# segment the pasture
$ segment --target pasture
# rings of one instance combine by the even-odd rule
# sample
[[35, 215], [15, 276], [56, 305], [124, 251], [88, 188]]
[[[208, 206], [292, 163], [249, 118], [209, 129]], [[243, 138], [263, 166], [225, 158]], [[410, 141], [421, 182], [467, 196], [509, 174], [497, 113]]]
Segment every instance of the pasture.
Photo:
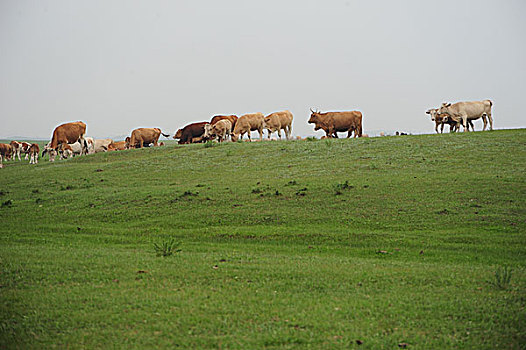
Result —
[[[5, 162], [0, 183], [0, 348], [89, 348], [350, 349], [435, 349], [458, 348], [482, 349], [523, 348], [526, 343], [526, 129], [485, 132], [353, 139], [177, 145], [97, 154], [53, 163], [40, 159], [36, 167], [25, 162]], [[157, 256], [153, 245], [173, 241], [178, 251], [169, 257]], [[494, 272], [513, 271], [509, 283], [496, 279]]]

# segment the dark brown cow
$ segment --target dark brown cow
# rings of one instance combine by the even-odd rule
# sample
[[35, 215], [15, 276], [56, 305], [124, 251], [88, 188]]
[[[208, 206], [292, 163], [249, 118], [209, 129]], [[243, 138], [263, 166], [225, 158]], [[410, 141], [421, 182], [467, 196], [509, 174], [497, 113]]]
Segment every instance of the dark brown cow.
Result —
[[170, 135], [162, 133], [161, 128], [139, 128], [132, 131], [130, 140], [128, 144], [129, 148], [141, 148], [144, 144], [148, 145], [152, 143], [156, 146], [158, 146], [158, 140], [161, 134], [166, 137], [169, 137]]
[[[55, 128], [51, 142], [49, 146], [51, 149], [58, 150], [60, 144], [72, 144], [78, 142], [81, 144], [82, 148], [81, 154], [87, 153], [88, 147], [84, 137], [86, 130], [86, 124], [80, 121], [62, 124]], [[46, 148], [43, 152], [43, 156], [46, 151]]]
[[12, 151], [12, 148], [10, 144], [0, 143], [0, 168], [3, 167], [2, 163], [3, 159], [11, 160]]
[[211, 119], [210, 124], [213, 125], [219, 121], [225, 119], [229, 120], [230, 121], [232, 125], [231, 132], [233, 131], [238, 118], [236, 115], [228, 115], [224, 116], [222, 115], [218, 115], [216, 116], [215, 116]]
[[[204, 140], [202, 137], [205, 131], [204, 127], [207, 122], [199, 122], [195, 123], [191, 123], [180, 130], [180, 135], [179, 139], [178, 144], [185, 144], [194, 143], [193, 138], [200, 142]], [[179, 133], [179, 129], [174, 137], [175, 139]]]
[[308, 123], [315, 123], [315, 130], [323, 129], [325, 132], [327, 137], [333, 137], [338, 138], [337, 132], [348, 132], [347, 137], [348, 139], [354, 130], [354, 137], [362, 137], [362, 113], [358, 111], [334, 112], [327, 112], [323, 113], [316, 111], [316, 112], [311, 109], [311, 115]]

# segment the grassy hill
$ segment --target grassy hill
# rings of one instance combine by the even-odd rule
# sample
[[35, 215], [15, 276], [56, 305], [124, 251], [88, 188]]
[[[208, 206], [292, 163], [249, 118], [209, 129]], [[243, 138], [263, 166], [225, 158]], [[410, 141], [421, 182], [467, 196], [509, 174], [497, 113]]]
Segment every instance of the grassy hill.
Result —
[[[30, 166], [27, 162], [9, 162], [0, 172], [0, 348], [158, 348], [329, 348], [392, 349], [405, 344], [413, 349], [464, 348], [520, 348], [526, 344], [526, 175], [526, 130], [375, 138], [251, 143], [199, 144], [113, 152]], [[171, 243], [181, 250], [168, 257], [157, 256], [153, 244]], [[509, 284], [503, 276], [512, 269]]]

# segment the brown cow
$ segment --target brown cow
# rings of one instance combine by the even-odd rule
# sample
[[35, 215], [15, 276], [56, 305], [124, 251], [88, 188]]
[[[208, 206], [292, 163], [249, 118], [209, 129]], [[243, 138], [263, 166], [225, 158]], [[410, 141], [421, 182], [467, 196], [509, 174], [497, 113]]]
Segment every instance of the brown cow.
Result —
[[237, 122], [231, 135], [232, 141], [236, 142], [240, 136], [241, 140], [246, 132], [247, 132], [249, 141], [251, 141], [251, 136], [249, 132], [258, 130], [260, 136], [260, 140], [263, 141], [263, 131], [266, 125], [265, 122], [265, 116], [261, 113], [254, 113], [252, 114], [247, 114], [240, 117]]
[[40, 150], [39, 145], [35, 143], [34, 143], [30, 145], [28, 152], [30, 156], [30, 164], [37, 164], [38, 162], [38, 157]]
[[222, 120], [226, 119], [230, 121], [232, 125], [231, 132], [233, 131], [238, 118], [236, 115], [228, 115], [224, 116], [222, 115], [218, 115], [216, 116], [215, 116], [211, 119], [210, 124], [213, 125], [219, 121]]
[[3, 167], [2, 163], [3, 159], [10, 160], [11, 158], [12, 152], [12, 148], [10, 144], [0, 143], [0, 167]]
[[284, 130], [287, 141], [291, 136], [291, 132], [293, 117], [292, 113], [287, 110], [286, 111], [276, 112], [269, 115], [265, 117], [265, 121], [266, 127], [268, 131], [268, 139], [270, 139], [272, 133], [277, 131], [279, 137], [281, 140], [281, 130]]
[[170, 135], [162, 133], [161, 128], [139, 128], [132, 131], [129, 143], [128, 144], [128, 148], [136, 148], [138, 145], [138, 148], [142, 148], [144, 144], [148, 145], [152, 143], [156, 146], [158, 146], [158, 140], [161, 134], [166, 137], [169, 137]]
[[116, 151], [123, 150], [127, 149], [126, 145], [126, 141], [120, 141], [116, 142], [113, 142], [109, 144], [107, 150], [110, 151]]
[[174, 138], [179, 138], [178, 144], [188, 144], [197, 142], [201, 142], [204, 140], [203, 136], [205, 131], [204, 128], [205, 125], [209, 123], [205, 122], [198, 122], [196, 123], [192, 123], [178, 130], [174, 136]]
[[347, 138], [349, 138], [354, 130], [354, 137], [362, 137], [362, 113], [358, 111], [334, 112], [327, 112], [323, 113], [311, 110], [311, 115], [308, 123], [315, 123], [315, 130], [323, 129], [325, 132], [327, 137], [334, 137], [338, 139], [337, 132], [348, 132]]
[[[86, 130], [86, 124], [80, 121], [62, 124], [56, 127], [53, 133], [52, 139], [49, 147], [57, 151], [60, 144], [65, 144], [78, 142], [82, 145], [82, 150], [81, 154], [87, 153], [87, 149], [88, 147], [84, 137]], [[47, 150], [46, 148], [43, 152], [43, 156]]]

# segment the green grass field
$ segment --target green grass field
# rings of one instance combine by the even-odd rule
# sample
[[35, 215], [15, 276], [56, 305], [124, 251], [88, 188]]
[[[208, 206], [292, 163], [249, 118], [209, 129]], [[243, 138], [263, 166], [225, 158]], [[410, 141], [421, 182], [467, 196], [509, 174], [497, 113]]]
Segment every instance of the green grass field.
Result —
[[[485, 132], [374, 138], [250, 143], [200, 144], [113, 152], [30, 166], [27, 161], [6, 162], [0, 181], [0, 348], [97, 348], [340, 349], [396, 349], [402, 346], [412, 349], [517, 349], [526, 347], [526, 129]], [[157, 256], [153, 246], [173, 240], [180, 251], [166, 257]], [[509, 282], [504, 274], [511, 269]]]

